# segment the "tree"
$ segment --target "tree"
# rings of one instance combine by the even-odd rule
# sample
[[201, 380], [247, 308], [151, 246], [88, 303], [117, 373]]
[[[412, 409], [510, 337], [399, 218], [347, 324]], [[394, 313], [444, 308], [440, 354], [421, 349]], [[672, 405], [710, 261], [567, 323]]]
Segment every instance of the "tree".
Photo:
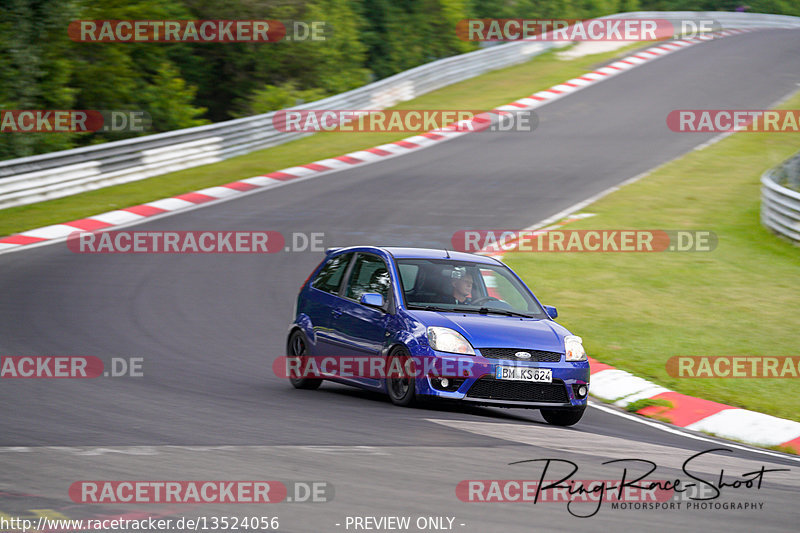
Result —
[[[110, 110], [142, 110], [152, 116], [152, 129], [149, 133], [189, 127], [207, 122], [199, 118], [206, 110], [194, 103], [196, 88], [186, 82], [170, 57], [191, 54], [191, 46], [204, 46], [198, 44], [136, 43], [93, 43], [73, 42], [71, 48], [72, 74], [69, 84], [77, 90], [76, 103], [80, 108]], [[159, 0], [80, 0], [79, 18], [83, 20], [159, 20], [191, 19], [191, 13], [179, 3]], [[94, 143], [137, 135], [133, 133], [99, 133], [88, 139]]]
[[[70, 59], [62, 51], [70, 45], [63, 23], [76, 13], [76, 2], [69, 0], [7, 0], [0, 8], [0, 67], [4, 75], [0, 78], [0, 110], [36, 109], [71, 109], [75, 103], [77, 90], [69, 86], [68, 81], [73, 69]], [[22, 157], [50, 151], [68, 148], [73, 145], [76, 135], [71, 133], [0, 133], [0, 158]]]

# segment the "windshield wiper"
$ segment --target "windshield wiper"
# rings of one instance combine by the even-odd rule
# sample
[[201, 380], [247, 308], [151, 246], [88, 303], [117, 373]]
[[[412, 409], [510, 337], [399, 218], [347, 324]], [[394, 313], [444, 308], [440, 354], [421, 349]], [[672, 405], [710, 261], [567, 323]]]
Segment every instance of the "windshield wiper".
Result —
[[482, 307], [477, 311], [481, 314], [486, 314], [491, 313], [500, 314], [508, 316], [515, 316], [529, 318], [534, 318], [531, 315], [511, 310], [493, 308]]
[[507, 316], [514, 316], [528, 318], [535, 318], [534, 316], [520, 312], [510, 310], [484, 307], [478, 308], [465, 308], [461, 307], [453, 308], [448, 308], [432, 305], [415, 305], [408, 305], [408, 309], [415, 310], [423, 310], [441, 312], [468, 313], [487, 314], [491, 313], [504, 315]]
[[504, 309], [484, 307], [476, 308], [470, 308], [458, 307], [450, 310], [454, 312], [459, 312], [483, 314], [493, 313], [508, 316], [515, 316], [527, 318], [535, 318], [534, 316], [520, 312]]
[[442, 312], [456, 312], [453, 308], [445, 308], [437, 306], [431, 305], [408, 305], [407, 308], [413, 310], [422, 310]]

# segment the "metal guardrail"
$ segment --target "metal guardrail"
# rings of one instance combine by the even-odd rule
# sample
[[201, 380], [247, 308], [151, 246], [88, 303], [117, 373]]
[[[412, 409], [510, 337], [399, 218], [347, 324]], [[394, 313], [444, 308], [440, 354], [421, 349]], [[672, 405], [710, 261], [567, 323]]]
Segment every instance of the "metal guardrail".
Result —
[[761, 193], [761, 221], [770, 230], [791, 240], [796, 244], [800, 246], [800, 152], [777, 167], [766, 171], [761, 179], [762, 186]]
[[[130, 139], [0, 162], [0, 209], [64, 196], [108, 186], [133, 181], [214, 162], [284, 143], [314, 133], [277, 131], [272, 124], [273, 112], [250, 117]], [[537, 42], [515, 42], [438, 60], [347, 92], [291, 108], [296, 109], [383, 109], [451, 84], [494, 70], [523, 62], [549, 49], [567, 43]]]
[[[0, 209], [51, 199], [207, 164], [284, 143], [313, 133], [277, 131], [273, 126], [271, 113], [208, 125], [0, 162]], [[513, 42], [435, 61], [341, 94], [295, 107], [292, 109], [383, 109], [451, 84], [494, 70], [523, 62], [549, 49], [566, 44], [549, 42]], [[714, 20], [727, 28], [778, 27], [800, 27], [800, 18], [787, 16], [720, 12], [634, 12], [613, 15], [608, 18], [655, 18], [675, 20]]]
[[780, 15], [756, 13], [712, 11], [638, 11], [610, 15], [599, 18], [624, 19], [659, 19], [673, 21], [691, 20], [695, 21], [710, 20], [718, 22], [722, 28], [731, 29], [758, 28], [795, 28], [800, 26], [800, 17], [785, 15]]

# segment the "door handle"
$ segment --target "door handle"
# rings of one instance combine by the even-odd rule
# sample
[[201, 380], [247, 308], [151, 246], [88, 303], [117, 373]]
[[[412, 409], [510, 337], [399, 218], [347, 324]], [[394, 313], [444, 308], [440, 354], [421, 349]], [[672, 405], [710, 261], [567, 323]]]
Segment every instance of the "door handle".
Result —
[[331, 311], [331, 313], [334, 318], [339, 318], [342, 314], [342, 310], [340, 309], [335, 309]]

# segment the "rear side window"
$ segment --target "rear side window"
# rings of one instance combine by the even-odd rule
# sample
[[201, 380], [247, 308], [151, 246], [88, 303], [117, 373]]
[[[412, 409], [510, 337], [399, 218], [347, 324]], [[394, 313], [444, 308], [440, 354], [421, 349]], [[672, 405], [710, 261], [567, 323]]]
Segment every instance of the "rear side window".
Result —
[[312, 282], [311, 286], [316, 289], [335, 294], [337, 294], [344, 274], [350, 259], [353, 253], [336, 256], [328, 260]]

